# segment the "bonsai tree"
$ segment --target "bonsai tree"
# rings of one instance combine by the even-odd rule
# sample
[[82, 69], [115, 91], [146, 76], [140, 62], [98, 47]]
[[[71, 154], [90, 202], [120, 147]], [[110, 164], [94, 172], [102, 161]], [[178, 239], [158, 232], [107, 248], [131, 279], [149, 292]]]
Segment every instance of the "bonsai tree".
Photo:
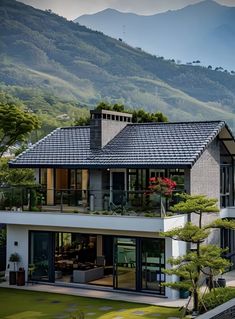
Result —
[[183, 241], [190, 244], [192, 249], [184, 255], [177, 258], [170, 258], [169, 262], [174, 268], [165, 270], [166, 273], [170, 275], [176, 275], [181, 278], [181, 281], [165, 283], [165, 285], [174, 288], [183, 288], [191, 291], [193, 299], [193, 309], [195, 313], [198, 313], [199, 307], [199, 292], [203, 275], [208, 275], [210, 283], [214, 282], [212, 277], [222, 272], [230, 265], [229, 261], [221, 257], [223, 250], [217, 246], [205, 244], [205, 242], [210, 234], [212, 228], [224, 228], [235, 229], [235, 222], [226, 220], [216, 219], [212, 222], [208, 224], [203, 224], [203, 215], [206, 213], [215, 213], [219, 211], [217, 204], [217, 200], [212, 198], [208, 198], [204, 195], [198, 195], [194, 196], [186, 194], [177, 195], [181, 198], [181, 202], [171, 207], [171, 211], [179, 213], [188, 214], [190, 220], [193, 213], [197, 215], [197, 222], [193, 223], [189, 221], [182, 227], [179, 227], [161, 234], [164, 236], [176, 240]]
[[13, 262], [14, 266], [14, 271], [17, 271], [17, 266], [20, 261], [20, 257], [19, 254], [15, 253], [12, 253], [10, 256], [9, 261], [12, 262]]

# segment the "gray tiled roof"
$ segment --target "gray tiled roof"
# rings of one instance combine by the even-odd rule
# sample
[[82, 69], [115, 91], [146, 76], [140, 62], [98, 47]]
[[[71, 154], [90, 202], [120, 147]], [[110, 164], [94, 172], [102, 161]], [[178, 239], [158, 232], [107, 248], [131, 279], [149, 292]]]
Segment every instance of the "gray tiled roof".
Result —
[[207, 146], [218, 134], [225, 125], [224, 121], [212, 121], [208, 122], [167, 123], [128, 124], [119, 134], [100, 151], [90, 151], [89, 147], [90, 143], [90, 127], [74, 127], [57, 129], [16, 158], [16, 160], [11, 162], [11, 166], [24, 167], [96, 167], [104, 168], [119, 167], [191, 167]]
[[136, 124], [129, 125], [117, 135], [114, 139], [95, 155], [90, 158], [90, 164], [94, 163], [96, 166], [117, 167], [191, 167], [206, 147], [217, 135], [226, 124], [221, 121], [212, 121], [210, 122], [198, 122], [176, 123], [158, 123]]
[[86, 163], [86, 159], [90, 156], [90, 128], [84, 126], [82, 127], [78, 127], [58, 128], [38, 142], [21, 154], [15, 160], [11, 162], [10, 166], [27, 167], [48, 167], [68, 165], [82, 165]]

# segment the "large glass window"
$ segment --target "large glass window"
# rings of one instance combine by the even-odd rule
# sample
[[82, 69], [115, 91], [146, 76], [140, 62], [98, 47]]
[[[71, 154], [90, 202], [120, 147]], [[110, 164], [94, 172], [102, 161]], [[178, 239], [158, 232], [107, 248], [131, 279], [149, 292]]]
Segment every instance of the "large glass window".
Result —
[[232, 165], [228, 164], [223, 164], [222, 166], [221, 164], [220, 175], [220, 191], [221, 203], [220, 203], [223, 208], [228, 206], [233, 205], [233, 196], [232, 185], [233, 181], [232, 180], [233, 173]]
[[165, 268], [165, 243], [164, 239], [143, 239], [142, 242], [142, 290], [151, 290], [161, 293], [159, 294], [164, 294], [164, 287], [160, 286], [162, 282], [165, 282], [165, 275], [162, 270]]
[[[92, 280], [92, 276], [88, 277], [89, 273], [91, 274], [95, 272], [94, 268], [96, 267], [96, 245], [97, 239], [95, 235], [80, 234], [74, 233], [55, 233], [55, 277], [56, 281], [84, 283], [88, 283]], [[80, 278], [83, 276], [85, 278]], [[78, 275], [80, 276], [78, 279]]]
[[129, 169], [128, 172], [128, 199], [131, 205], [132, 206], [137, 207], [135, 208], [145, 205], [145, 199], [146, 199], [144, 194], [147, 186], [146, 179], [146, 170], [140, 169]]
[[115, 269], [114, 288], [136, 290], [136, 240], [132, 238], [120, 238], [115, 238], [115, 250], [114, 259]]
[[151, 292], [163, 295], [165, 291], [161, 284], [166, 280], [163, 271], [165, 267], [165, 239], [141, 238], [119, 237], [86, 234], [31, 231], [29, 236], [30, 242], [29, 267], [29, 279], [40, 281], [75, 283], [90, 284], [106, 286], [110, 286], [119, 289]]
[[70, 170], [69, 181], [69, 190], [70, 188], [69, 195], [69, 204], [73, 206], [77, 206], [82, 205], [87, 201], [87, 189], [88, 179], [87, 172], [86, 170], [72, 169]]
[[47, 186], [47, 169], [45, 168], [41, 168], [40, 171], [40, 181], [39, 181], [43, 188], [44, 187], [46, 190]]
[[29, 268], [29, 275], [30, 279], [34, 280], [47, 281], [53, 281], [52, 265], [53, 263], [53, 246], [52, 239], [53, 233], [47, 232], [30, 232], [30, 245]]
[[176, 182], [176, 187], [175, 192], [185, 192], [185, 183], [184, 170], [182, 169], [170, 169], [169, 172], [169, 178]]
[[165, 239], [139, 238], [130, 238], [116, 237], [114, 240], [114, 288], [132, 290], [152, 292], [164, 295], [165, 291], [164, 287], [162, 287], [162, 283], [165, 282], [165, 274], [162, 272], [165, 267]]

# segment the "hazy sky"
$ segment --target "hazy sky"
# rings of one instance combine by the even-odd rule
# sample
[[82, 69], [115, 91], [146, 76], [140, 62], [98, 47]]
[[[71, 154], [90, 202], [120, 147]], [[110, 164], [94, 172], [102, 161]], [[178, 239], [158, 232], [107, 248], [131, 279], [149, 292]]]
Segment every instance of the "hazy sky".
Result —
[[[119, 10], [123, 12], [133, 12], [139, 14], [148, 15], [156, 13], [163, 12], [169, 10], [175, 10], [183, 7], [187, 5], [193, 4], [202, 1], [200, 0], [17, 0], [27, 4], [28, 4], [40, 9], [50, 9], [54, 12], [67, 18], [71, 20], [76, 18], [81, 15], [85, 14], [94, 13], [103, 10], [107, 8], [111, 8]], [[235, 6], [235, 0], [216, 0], [218, 3], [230, 6]]]

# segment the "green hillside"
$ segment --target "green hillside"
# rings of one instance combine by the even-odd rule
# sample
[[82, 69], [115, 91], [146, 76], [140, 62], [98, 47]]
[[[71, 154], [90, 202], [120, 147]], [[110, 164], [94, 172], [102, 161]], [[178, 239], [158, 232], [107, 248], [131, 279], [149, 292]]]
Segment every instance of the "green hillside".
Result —
[[[41, 11], [12, 0], [0, 0], [0, 88], [21, 99], [34, 111], [48, 117], [47, 122], [53, 121], [53, 127], [61, 121], [62, 125], [72, 123], [72, 119], [87, 112], [81, 105], [93, 106], [102, 100], [111, 103], [124, 103], [127, 107], [138, 108], [142, 107], [150, 111], [160, 111], [166, 114], [170, 120], [226, 119], [232, 124], [235, 119], [235, 77], [227, 73], [189, 65], [178, 65], [173, 62], [152, 56], [139, 49], [135, 49], [124, 43], [88, 29], [49, 12]], [[67, 120], [60, 116], [69, 113]]]

